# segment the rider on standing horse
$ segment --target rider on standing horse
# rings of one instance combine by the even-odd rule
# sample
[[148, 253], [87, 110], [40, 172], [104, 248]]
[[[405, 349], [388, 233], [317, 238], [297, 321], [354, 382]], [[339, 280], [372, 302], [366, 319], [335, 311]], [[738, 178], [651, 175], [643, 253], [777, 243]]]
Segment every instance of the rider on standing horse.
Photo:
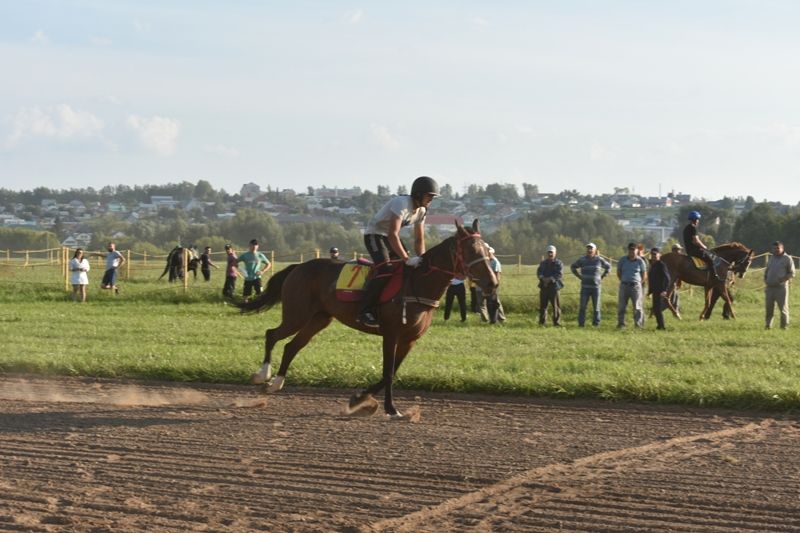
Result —
[[717, 280], [722, 281], [716, 270], [717, 256], [709, 250], [707, 246], [700, 240], [697, 228], [702, 215], [697, 211], [691, 211], [688, 215], [689, 222], [683, 230], [683, 235], [684, 245], [687, 255], [701, 259], [708, 265], [709, 269]]
[[[439, 195], [438, 183], [432, 178], [423, 176], [418, 178], [413, 182], [410, 195], [399, 195], [387, 202], [370, 221], [365, 230], [364, 241], [367, 249], [375, 265], [375, 273], [367, 284], [363, 304], [358, 319], [363, 324], [369, 326], [378, 326], [376, 305], [383, 289], [388, 282], [394, 269], [394, 262], [404, 261], [408, 266], [415, 268], [420, 265], [425, 250], [424, 233], [424, 223], [428, 207], [435, 196]], [[416, 256], [411, 256], [400, 239], [400, 228], [413, 224]]]

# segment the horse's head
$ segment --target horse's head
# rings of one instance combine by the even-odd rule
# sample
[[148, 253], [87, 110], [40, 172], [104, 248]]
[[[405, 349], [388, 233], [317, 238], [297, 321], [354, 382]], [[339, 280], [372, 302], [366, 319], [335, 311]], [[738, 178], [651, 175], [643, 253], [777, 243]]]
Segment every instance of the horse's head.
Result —
[[487, 246], [480, 237], [478, 219], [475, 219], [471, 228], [466, 228], [456, 221], [455, 250], [455, 270], [470, 278], [478, 284], [484, 293], [492, 294], [498, 285], [498, 278], [490, 266]]
[[716, 253], [728, 262], [730, 271], [742, 278], [744, 277], [753, 260], [754, 254], [753, 250], [737, 242], [732, 242], [713, 249]]

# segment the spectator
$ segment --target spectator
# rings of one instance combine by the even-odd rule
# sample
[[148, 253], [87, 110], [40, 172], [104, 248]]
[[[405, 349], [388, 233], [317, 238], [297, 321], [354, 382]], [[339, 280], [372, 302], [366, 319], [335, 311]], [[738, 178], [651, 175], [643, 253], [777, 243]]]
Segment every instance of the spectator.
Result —
[[599, 326], [601, 319], [601, 287], [602, 279], [608, 275], [611, 267], [608, 261], [598, 255], [596, 244], [590, 242], [586, 246], [586, 254], [574, 262], [571, 266], [571, 272], [581, 280], [580, 299], [578, 321], [579, 327], [584, 327], [585, 321], [586, 307], [590, 298], [592, 299], [593, 307], [592, 326]]
[[477, 313], [479, 312], [477, 288], [477, 285], [472, 278], [468, 278], [467, 284], [468, 284], [470, 295], [470, 311], [473, 313]]
[[774, 241], [773, 250], [764, 273], [766, 312], [766, 329], [771, 329], [773, 320], [775, 303], [777, 304], [780, 314], [780, 329], [786, 329], [789, 324], [789, 282], [795, 275], [795, 267], [792, 257], [785, 253], [784, 246], [781, 241]]
[[546, 248], [547, 258], [541, 261], [537, 270], [537, 276], [539, 280], [538, 286], [540, 290], [539, 297], [539, 325], [545, 325], [546, 313], [548, 305], [552, 306], [553, 312], [553, 324], [556, 326], [561, 326], [561, 314], [559, 292], [563, 285], [563, 264], [561, 260], [557, 259], [557, 251], [555, 246], [551, 245]]
[[237, 263], [244, 263], [244, 278], [243, 297], [246, 302], [254, 290], [257, 295], [261, 294], [262, 288], [261, 281], [261, 277], [271, 268], [271, 264], [265, 255], [258, 250], [259, 246], [257, 239], [252, 239], [249, 244], [249, 250], [239, 256]]
[[71, 273], [71, 282], [73, 289], [72, 299], [77, 302], [79, 299], [82, 303], [86, 301], [86, 290], [88, 283], [88, 272], [90, 269], [90, 262], [84, 257], [84, 253], [81, 248], [77, 248], [71, 261], [69, 266]]
[[650, 250], [650, 267], [648, 276], [649, 284], [649, 292], [652, 296], [652, 310], [657, 322], [657, 330], [665, 330], [663, 311], [666, 301], [667, 293], [670, 283], [670, 275], [665, 263], [661, 262], [661, 254], [659, 248], [655, 247]]
[[[680, 299], [678, 291], [680, 287], [680, 280], [677, 281], [670, 297], [670, 302], [672, 306], [676, 313], [680, 314]], [[673, 244], [671, 249], [672, 253], [680, 255], [685, 255], [683, 247], [678, 243]]]
[[625, 316], [628, 299], [632, 302], [634, 310], [634, 323], [636, 327], [643, 328], [644, 318], [642, 305], [643, 301], [642, 293], [647, 274], [647, 270], [644, 260], [638, 256], [636, 243], [629, 243], [627, 255], [620, 258], [617, 264], [617, 275], [620, 281], [618, 305], [618, 322], [617, 327], [621, 329], [625, 327]]
[[454, 298], [457, 298], [461, 317], [461, 322], [465, 322], [467, 317], [465, 283], [464, 279], [454, 278], [451, 281], [446, 293], [444, 316], [445, 321], [449, 320], [452, 308]]
[[210, 257], [211, 255], [211, 249], [208, 245], [204, 249], [204, 253], [200, 255], [201, 272], [206, 282], [210, 282], [211, 272], [211, 268], [219, 269], [219, 267], [212, 262]]
[[330, 259], [335, 260], [339, 260], [339, 250], [338, 248], [334, 246], [329, 249], [329, 253]]
[[240, 274], [238, 268], [238, 258], [231, 244], [226, 244], [224, 248], [226, 253], [226, 271], [225, 282], [223, 288], [223, 296], [230, 298], [233, 298], [237, 278]]
[[[114, 290], [115, 294], [119, 294], [119, 288], [117, 284], [117, 269], [125, 262], [125, 258], [120, 252], [116, 250], [116, 246], [114, 242], [109, 242], [107, 246], [107, 254], [105, 254], [106, 268], [101, 283], [101, 289]], [[92, 254], [95, 255], [103, 256], [103, 254]]]
[[[499, 286], [487, 297], [483, 297], [485, 310], [482, 307], [481, 314], [482, 318], [487, 313], [490, 324], [494, 324], [498, 321], [505, 321], [506, 317], [499, 296]], [[489, 259], [489, 266], [495, 273], [499, 282], [502, 270], [502, 266], [500, 262], [496, 257], [494, 248], [489, 246], [487, 250]]]

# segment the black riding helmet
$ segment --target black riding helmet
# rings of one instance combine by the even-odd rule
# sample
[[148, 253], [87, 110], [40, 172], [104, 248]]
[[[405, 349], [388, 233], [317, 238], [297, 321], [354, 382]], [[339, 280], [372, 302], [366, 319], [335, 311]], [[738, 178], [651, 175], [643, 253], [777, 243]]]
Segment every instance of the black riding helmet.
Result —
[[435, 180], [426, 176], [416, 178], [412, 184], [411, 193], [412, 197], [416, 195], [421, 196], [426, 193], [435, 196], [439, 196], [439, 186]]

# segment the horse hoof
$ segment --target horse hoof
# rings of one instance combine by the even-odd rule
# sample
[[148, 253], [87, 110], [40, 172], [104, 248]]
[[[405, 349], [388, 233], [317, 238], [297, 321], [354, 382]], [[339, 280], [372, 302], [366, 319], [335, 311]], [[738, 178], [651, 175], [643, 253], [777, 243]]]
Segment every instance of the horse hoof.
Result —
[[265, 382], [266, 381], [264, 377], [259, 373], [253, 373], [250, 378], [250, 383], [254, 385], [261, 384]]
[[350, 400], [348, 405], [345, 410], [345, 415], [371, 416], [378, 410], [379, 405], [372, 395], [354, 395]]
[[276, 376], [272, 381], [267, 387], [267, 392], [272, 393], [276, 393], [282, 390], [284, 383], [284, 376]]
[[397, 411], [393, 412], [395, 413], [387, 413], [387, 418], [391, 420], [401, 420], [405, 419], [405, 417], [401, 412]]

